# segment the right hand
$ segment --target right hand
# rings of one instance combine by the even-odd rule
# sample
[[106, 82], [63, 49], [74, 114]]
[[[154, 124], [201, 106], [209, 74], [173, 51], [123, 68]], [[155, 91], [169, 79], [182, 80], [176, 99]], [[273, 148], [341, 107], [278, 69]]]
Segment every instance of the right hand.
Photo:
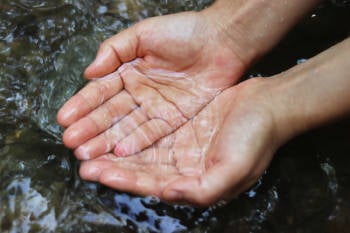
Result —
[[76, 156], [80, 159], [91, 159], [114, 150], [115, 154], [122, 156], [136, 153], [149, 146], [159, 139], [171, 133], [191, 119], [223, 90], [236, 83], [247, 67], [240, 57], [232, 48], [240, 46], [232, 46], [232, 40], [206, 15], [199, 12], [189, 12], [147, 19], [116, 35], [102, 43], [95, 60], [85, 71], [85, 77], [90, 78], [99, 77], [109, 74], [108, 78], [102, 78], [91, 82], [67, 102], [60, 110], [58, 114], [58, 123], [67, 128], [63, 136], [63, 140], [66, 146], [75, 149]]
[[265, 170], [272, 158], [275, 151], [282, 142], [279, 140], [278, 127], [275, 122], [273, 113], [274, 103], [269, 92], [274, 89], [274, 85], [267, 85], [272, 80], [266, 79], [250, 79], [224, 91], [194, 117], [176, 131], [161, 139], [150, 147], [134, 155], [124, 158], [118, 158], [112, 154], [106, 154], [94, 159], [81, 162], [80, 174], [83, 179], [100, 183], [117, 190], [130, 192], [135, 194], [149, 196], [156, 196], [165, 201], [182, 203], [187, 202], [201, 206], [207, 206], [219, 200], [227, 201], [238, 195], [252, 186]]

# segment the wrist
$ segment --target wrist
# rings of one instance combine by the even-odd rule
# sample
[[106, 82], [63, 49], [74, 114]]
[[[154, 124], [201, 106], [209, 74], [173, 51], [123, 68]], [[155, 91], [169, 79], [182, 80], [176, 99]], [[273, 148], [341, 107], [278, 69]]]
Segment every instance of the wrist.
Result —
[[[240, 59], [247, 68], [252, 62], [263, 54], [262, 47], [255, 43], [253, 41], [254, 34], [259, 34], [263, 29], [258, 27], [252, 30], [252, 22], [259, 10], [259, 4], [255, 5], [250, 3], [253, 1], [229, 0], [218, 0], [211, 6], [203, 11], [203, 14], [216, 30], [219, 38], [227, 44]], [[263, 5], [268, 3], [258, 1]]]
[[299, 134], [350, 114], [350, 94], [349, 90], [350, 84], [348, 69], [350, 65], [350, 38], [349, 38], [303, 63], [296, 66], [285, 72], [266, 79], [267, 86], [261, 91], [268, 90], [271, 102], [270, 106], [277, 126], [277, 133], [282, 140], [285, 141]]
[[214, 4], [201, 12], [207, 19], [207, 21], [212, 23], [213, 27], [217, 29], [220, 39], [224, 40], [243, 62], [247, 66], [253, 63], [273, 47], [294, 24], [321, 0], [311, 0], [306, 2], [302, 0], [288, 1], [273, 0], [269, 1], [255, 0], [217, 0]]

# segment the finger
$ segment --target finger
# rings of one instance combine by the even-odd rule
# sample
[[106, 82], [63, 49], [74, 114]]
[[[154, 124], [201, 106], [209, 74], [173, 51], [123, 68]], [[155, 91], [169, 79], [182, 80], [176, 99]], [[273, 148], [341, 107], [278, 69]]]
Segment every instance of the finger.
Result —
[[96, 182], [103, 184], [115, 189], [122, 191], [134, 192], [138, 190], [137, 186], [137, 176], [134, 171], [120, 167], [117, 162], [117, 161], [113, 159], [110, 160], [106, 158], [104, 159], [90, 160], [82, 162], [79, 171], [80, 177], [85, 180]]
[[[191, 118], [195, 115], [209, 102], [219, 93], [219, 90], [217, 89], [207, 87], [203, 84], [197, 83], [198, 79], [197, 77], [193, 75], [189, 76], [185, 73], [158, 69], [153, 69], [148, 66], [146, 66], [142, 60], [132, 63], [136, 70], [137, 70], [144, 75], [142, 76], [147, 78], [142, 80], [146, 85], [153, 88], [158, 91], [159, 95], [166, 97], [166, 102], [174, 103], [186, 118]], [[134, 80], [126, 80], [126, 86], [128, 86], [128, 81], [132, 82]], [[131, 85], [130, 90], [135, 85]]]
[[134, 131], [140, 125], [148, 120], [148, 119], [145, 115], [140, 108], [137, 108], [122, 119], [110, 128], [104, 132], [97, 136], [87, 141], [81, 145], [75, 150], [75, 154], [78, 159], [84, 160], [91, 159], [111, 151], [113, 150], [117, 142], [121, 140], [126, 137]]
[[124, 82], [126, 90], [133, 95], [135, 101], [139, 104], [150, 120], [141, 125], [130, 135], [117, 144], [114, 151], [117, 156], [126, 156], [138, 152], [151, 145], [159, 139], [167, 135], [187, 121], [186, 117], [182, 113], [173, 102], [169, 101], [161, 94], [157, 88], [153, 87], [155, 84], [149, 82], [153, 82], [147, 79], [145, 75], [133, 68], [131, 64], [125, 64], [131, 67], [122, 71], [121, 75]]
[[70, 126], [64, 133], [63, 137], [63, 141], [67, 147], [71, 148], [75, 148], [80, 145], [86, 142], [90, 139], [96, 136], [107, 129], [115, 123], [124, 117], [137, 107], [132, 98], [127, 92], [123, 91], [118, 94], [107, 101], [102, 105], [87, 115]]
[[129, 63], [130, 64], [125, 64], [125, 68], [121, 69], [120, 75], [124, 83], [125, 88], [133, 97], [135, 102], [139, 104], [144, 110], [147, 114], [150, 119], [156, 118], [163, 119], [169, 123], [172, 127], [176, 128], [184, 124], [187, 120], [181, 111], [177, 106], [176, 103], [169, 99], [164, 95], [162, 94], [161, 89], [168, 88], [168, 87], [156, 83], [151, 79], [135, 67], [136, 65]]
[[80, 177], [85, 180], [93, 181], [97, 182], [99, 178], [99, 177], [103, 171], [110, 168], [113, 164], [113, 159], [117, 160], [118, 158], [116, 157], [112, 154], [106, 154], [102, 156], [93, 160], [86, 161], [82, 161], [80, 164], [79, 173]]
[[[137, 164], [142, 164], [150, 166], [159, 166], [157, 169], [162, 172], [162, 168], [166, 169], [161, 173], [167, 174], [169, 172], [168, 169], [172, 167], [174, 165], [175, 161], [175, 157], [173, 156], [173, 152], [171, 149], [167, 148], [163, 148], [155, 146], [146, 149], [136, 155], [132, 156], [130, 156], [127, 158], [129, 162]], [[177, 173], [177, 168], [176, 171]]]
[[115, 145], [114, 152], [115, 156], [125, 156], [134, 154], [151, 145], [162, 137], [172, 132], [174, 130], [170, 127], [168, 123], [161, 119], [153, 119], [146, 122], [140, 126], [133, 132], [128, 136], [120, 141]]
[[57, 115], [57, 119], [58, 123], [64, 127], [67, 127], [87, 114], [121, 91], [123, 87], [123, 83], [119, 75], [119, 72], [115, 72], [102, 79], [97, 80], [89, 82], [88, 84], [62, 106]]
[[235, 189], [239, 185], [241, 181], [245, 179], [245, 172], [241, 171], [241, 167], [234, 167], [237, 169], [234, 169], [226, 164], [223, 164], [214, 166], [207, 171], [205, 173], [203, 176], [194, 176], [182, 177], [178, 179], [172, 183], [168, 185], [162, 195], [164, 199], [173, 202], [177, 202], [188, 201], [192, 203], [196, 204], [200, 206], [207, 206], [214, 203], [224, 197], [228, 190]]
[[85, 180], [94, 181], [115, 189], [122, 191], [134, 193], [140, 195], [145, 195], [160, 196], [164, 186], [172, 180], [173, 176], [165, 174], [160, 176], [157, 167], [141, 165], [113, 159], [114, 160], [91, 160], [83, 162], [80, 168], [80, 176]]
[[104, 41], [100, 46], [95, 59], [86, 69], [84, 73], [84, 76], [89, 79], [103, 76], [116, 70], [121, 64], [132, 60], [137, 58], [138, 54], [139, 40], [137, 34], [136, 26], [133, 26]]

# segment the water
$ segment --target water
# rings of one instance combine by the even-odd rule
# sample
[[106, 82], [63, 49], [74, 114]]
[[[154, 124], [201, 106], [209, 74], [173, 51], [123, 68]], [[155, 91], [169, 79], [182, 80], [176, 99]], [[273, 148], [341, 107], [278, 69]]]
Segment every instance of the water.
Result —
[[[167, 205], [154, 198], [142, 198], [114, 191], [96, 184], [84, 182], [77, 175], [78, 164], [71, 152], [62, 145], [60, 139], [61, 130], [55, 122], [55, 114], [60, 105], [84, 84], [81, 74], [84, 68], [93, 58], [99, 43], [116, 32], [146, 17], [193, 9], [198, 10], [208, 5], [211, 1], [121, 0], [79, 1], [64, 0], [56, 1], [16, 0], [2, 0], [0, 4], [0, 198], [0, 233], [59, 232], [233, 232], [241, 233], [252, 232], [342, 232], [350, 227], [350, 150], [349, 137], [350, 121], [346, 119], [336, 124], [303, 135], [290, 142], [279, 150], [270, 168], [253, 188], [234, 201], [225, 206], [215, 206], [205, 209], [197, 209], [192, 207]], [[247, 75], [270, 75], [285, 69], [312, 56], [340, 40], [350, 35], [350, 8], [346, 1], [333, 1], [338, 4], [325, 3], [308, 17], [286, 37], [280, 45], [260, 63], [250, 70]]]

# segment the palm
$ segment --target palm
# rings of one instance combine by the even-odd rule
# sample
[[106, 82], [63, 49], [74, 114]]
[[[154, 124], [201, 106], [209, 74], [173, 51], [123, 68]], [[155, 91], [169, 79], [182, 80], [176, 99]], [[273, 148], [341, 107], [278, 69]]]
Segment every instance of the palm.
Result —
[[[181, 14], [150, 19], [137, 24], [131, 29], [136, 39], [124, 47], [128, 49], [124, 53], [122, 48], [107, 52], [105, 48], [101, 48], [108, 56], [109, 62], [104, 65], [94, 66], [86, 71], [86, 76], [101, 75], [109, 73], [119, 67], [118, 71], [111, 74], [106, 78], [91, 82], [69, 101], [61, 110], [58, 119], [62, 125], [68, 127], [64, 135], [64, 141], [67, 146], [74, 148], [80, 146], [76, 151], [77, 158], [86, 159], [95, 157], [113, 150], [118, 155], [126, 155], [135, 153], [151, 145], [159, 139], [171, 133], [191, 119], [219, 93], [236, 82], [243, 71], [243, 65], [232, 50], [228, 49], [221, 39], [216, 38], [215, 31], [211, 29], [193, 13], [181, 13]], [[119, 43], [120, 35], [106, 41], [107, 47]], [[130, 63], [119, 66], [123, 61], [138, 58]], [[68, 112], [69, 117], [63, 116]], [[69, 109], [75, 109], [74, 113]]]
[[[83, 162], [80, 171], [82, 178], [104, 184], [113, 188], [139, 194], [156, 196], [168, 201], [187, 201], [202, 205], [206, 205], [223, 198], [231, 198], [243, 191], [253, 184], [267, 166], [277, 145], [273, 142], [273, 129], [270, 116], [264, 107], [256, 101], [253, 85], [249, 83], [230, 88], [219, 95], [197, 115], [173, 133], [163, 138], [151, 147], [135, 155], [125, 158], [118, 158], [111, 154], [107, 154], [95, 159]], [[173, 192], [179, 193], [174, 196]]]

